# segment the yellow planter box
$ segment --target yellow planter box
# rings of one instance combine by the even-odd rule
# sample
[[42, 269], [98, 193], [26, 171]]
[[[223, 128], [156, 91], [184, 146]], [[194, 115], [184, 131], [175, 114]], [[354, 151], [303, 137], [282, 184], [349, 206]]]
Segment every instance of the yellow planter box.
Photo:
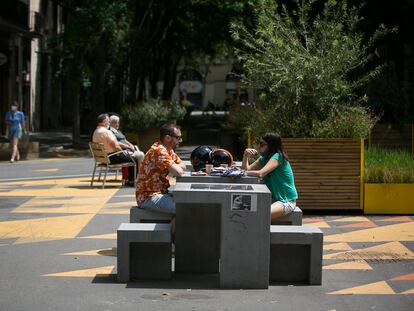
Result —
[[414, 184], [377, 184], [365, 183], [364, 188], [364, 214], [414, 214]]

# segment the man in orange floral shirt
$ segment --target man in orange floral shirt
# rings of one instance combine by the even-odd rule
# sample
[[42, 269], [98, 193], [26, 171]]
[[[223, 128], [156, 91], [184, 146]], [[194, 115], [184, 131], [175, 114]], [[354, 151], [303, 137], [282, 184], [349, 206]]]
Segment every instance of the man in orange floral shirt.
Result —
[[180, 128], [176, 125], [172, 124], [166, 124], [161, 127], [160, 132], [160, 140], [154, 143], [148, 151], [141, 163], [137, 180], [136, 197], [138, 207], [175, 215], [176, 211], [175, 202], [171, 194], [168, 193], [169, 181], [168, 176], [181, 176], [186, 168], [184, 163], [174, 151], [182, 140]]

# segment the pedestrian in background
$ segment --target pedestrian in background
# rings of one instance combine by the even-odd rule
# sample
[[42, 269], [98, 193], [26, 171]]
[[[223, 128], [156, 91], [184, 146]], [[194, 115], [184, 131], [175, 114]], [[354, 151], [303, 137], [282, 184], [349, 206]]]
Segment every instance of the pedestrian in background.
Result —
[[22, 136], [23, 130], [25, 135], [29, 134], [26, 127], [25, 117], [23, 112], [18, 110], [19, 106], [18, 102], [16, 100], [11, 106], [9, 111], [5, 114], [5, 122], [7, 126], [8, 136], [10, 141], [11, 151], [11, 157], [10, 162], [12, 163], [20, 160], [20, 155], [18, 147], [18, 143]]

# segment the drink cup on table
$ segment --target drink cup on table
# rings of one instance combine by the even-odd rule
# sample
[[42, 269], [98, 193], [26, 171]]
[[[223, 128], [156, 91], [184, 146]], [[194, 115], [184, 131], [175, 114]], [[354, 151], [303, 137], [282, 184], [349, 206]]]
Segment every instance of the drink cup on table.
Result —
[[206, 174], [210, 175], [211, 172], [213, 168], [213, 165], [211, 164], [206, 164], [205, 169], [206, 167]]

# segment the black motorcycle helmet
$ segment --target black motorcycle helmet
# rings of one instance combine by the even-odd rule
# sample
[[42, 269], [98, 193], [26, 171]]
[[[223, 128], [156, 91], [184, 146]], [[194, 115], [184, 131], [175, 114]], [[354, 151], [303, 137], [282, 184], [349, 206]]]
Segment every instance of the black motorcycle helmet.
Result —
[[216, 149], [211, 152], [211, 158], [214, 166], [219, 166], [222, 164], [226, 164], [230, 167], [233, 163], [233, 157], [231, 153], [225, 149]]
[[193, 167], [194, 171], [199, 171], [206, 167], [204, 166], [207, 164], [212, 164], [211, 154], [212, 150], [209, 146], [203, 145], [201, 145], [193, 150], [190, 157], [190, 160]]

